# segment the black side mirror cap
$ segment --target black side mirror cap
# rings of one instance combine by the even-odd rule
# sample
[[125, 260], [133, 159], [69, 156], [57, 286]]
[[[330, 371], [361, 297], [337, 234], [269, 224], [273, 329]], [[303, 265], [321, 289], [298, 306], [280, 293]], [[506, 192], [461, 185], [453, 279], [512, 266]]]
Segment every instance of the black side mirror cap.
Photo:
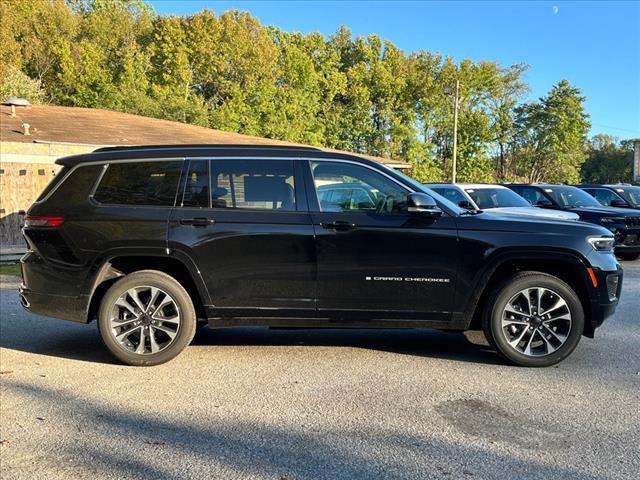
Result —
[[627, 207], [629, 206], [626, 201], [619, 199], [613, 199], [610, 204], [611, 207], [617, 207], [622, 208]]
[[434, 217], [435, 218], [441, 216], [443, 212], [438, 206], [435, 200], [429, 195], [425, 193], [410, 193], [407, 197], [407, 209], [409, 213], [422, 216]]
[[470, 210], [475, 210], [474, 206], [467, 200], [462, 200], [458, 202], [458, 206], [465, 209]]

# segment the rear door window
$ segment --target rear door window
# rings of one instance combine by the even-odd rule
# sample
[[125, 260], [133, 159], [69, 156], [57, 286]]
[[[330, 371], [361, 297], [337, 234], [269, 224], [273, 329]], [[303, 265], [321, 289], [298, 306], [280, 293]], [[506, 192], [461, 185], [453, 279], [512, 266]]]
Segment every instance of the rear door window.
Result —
[[176, 161], [152, 161], [112, 163], [108, 167], [94, 194], [94, 200], [106, 204], [160, 206], [173, 206], [175, 201], [180, 176], [183, 163], [180, 159]]
[[206, 208], [210, 206], [209, 181], [209, 160], [191, 160], [190, 162], [185, 181], [185, 186], [182, 203], [182, 206]]
[[255, 209], [262, 210], [296, 211], [294, 167], [292, 160], [267, 160], [213, 159], [211, 163], [211, 195], [213, 208]]

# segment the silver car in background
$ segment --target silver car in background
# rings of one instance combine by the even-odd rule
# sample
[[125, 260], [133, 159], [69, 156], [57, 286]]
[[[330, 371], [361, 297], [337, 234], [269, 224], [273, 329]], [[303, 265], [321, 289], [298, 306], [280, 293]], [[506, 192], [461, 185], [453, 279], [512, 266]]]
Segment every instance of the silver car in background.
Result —
[[564, 211], [540, 208], [532, 206], [529, 202], [511, 190], [501, 185], [489, 184], [466, 184], [462, 183], [452, 184], [439, 183], [437, 184], [427, 184], [427, 187], [433, 190], [459, 206], [471, 210], [487, 210], [504, 215], [544, 217], [565, 220], [578, 220], [579, 216], [574, 213]]

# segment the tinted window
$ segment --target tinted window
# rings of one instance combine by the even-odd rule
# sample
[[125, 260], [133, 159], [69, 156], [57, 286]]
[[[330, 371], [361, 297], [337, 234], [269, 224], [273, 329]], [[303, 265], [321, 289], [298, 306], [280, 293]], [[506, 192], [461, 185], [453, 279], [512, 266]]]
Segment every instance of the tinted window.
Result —
[[182, 166], [182, 161], [156, 161], [150, 162], [113, 163], [109, 165], [93, 197], [99, 202], [108, 204], [174, 206], [175, 197]]
[[51, 192], [56, 185], [62, 180], [69, 171], [70, 167], [64, 166], [60, 171], [56, 173], [50, 181], [45, 188], [40, 194], [36, 201], [40, 201]]
[[513, 190], [522, 197], [532, 205], [547, 204], [552, 203], [545, 197], [543, 193], [536, 188], [526, 187], [518, 187]]
[[601, 205], [590, 195], [577, 187], [565, 186], [557, 187], [543, 187], [545, 192], [558, 204], [565, 208], [578, 207], [598, 207]]
[[439, 188], [433, 188], [433, 190], [457, 205], [460, 205], [460, 202], [468, 202], [468, 201], [461, 192], [456, 189], [452, 188], [443, 188], [437, 187]]
[[470, 188], [465, 190], [477, 205], [482, 209], [486, 209], [502, 207], [530, 207], [531, 205], [523, 198], [514, 192], [506, 188], [484, 188], [472, 189]]
[[368, 168], [347, 163], [317, 162], [312, 162], [311, 166], [321, 211], [328, 212], [353, 212], [402, 213], [406, 212], [406, 199], [408, 191], [390, 179]]
[[596, 199], [600, 204], [607, 206], [611, 206], [613, 200], [617, 200], [624, 201], [619, 195], [610, 190], [604, 189], [585, 189], [585, 191]]
[[[58, 178], [58, 184], [62, 180], [58, 187], [54, 190], [55, 184], [50, 188], [48, 188], [48, 192], [53, 192], [47, 202], [63, 206], [80, 203], [80, 202], [87, 201], [94, 186], [103, 168], [103, 165], [90, 165], [79, 167], [72, 171], [66, 178], [62, 178], [62, 175], [53, 178]], [[45, 192], [40, 197], [46, 196]]]
[[185, 181], [185, 186], [182, 204], [183, 206], [198, 207], [209, 207], [209, 160], [193, 160], [189, 162], [189, 167]]
[[636, 207], [640, 207], [640, 187], [630, 186], [625, 186], [624, 188], [620, 188], [616, 187], [617, 192], [621, 195], [625, 197], [632, 205]]
[[295, 187], [293, 162], [284, 160], [250, 160], [211, 160], [211, 173], [212, 185], [211, 190], [212, 204], [214, 208], [261, 209], [269, 210], [292, 211], [296, 210], [295, 197]]

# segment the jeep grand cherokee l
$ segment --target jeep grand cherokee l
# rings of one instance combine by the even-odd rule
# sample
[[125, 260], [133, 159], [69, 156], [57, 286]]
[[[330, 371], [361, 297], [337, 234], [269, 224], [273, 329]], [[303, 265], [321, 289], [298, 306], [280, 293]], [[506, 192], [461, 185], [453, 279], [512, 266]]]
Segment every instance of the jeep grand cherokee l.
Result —
[[565, 210], [578, 214], [581, 220], [601, 225], [609, 230], [615, 236], [615, 254], [624, 260], [636, 260], [640, 255], [640, 212], [631, 209], [607, 207], [603, 206], [593, 197], [577, 187], [565, 185], [543, 184], [522, 185], [518, 184], [508, 184], [507, 186], [533, 204], [538, 207]]
[[[131, 365], [156, 365], [172, 359], [189, 344], [199, 323], [212, 326], [261, 325], [284, 327], [433, 328], [454, 330], [483, 329], [490, 343], [507, 361], [524, 366], [546, 366], [559, 362], [572, 352], [582, 335], [593, 337], [595, 329], [616, 309], [623, 274], [612, 252], [613, 235], [602, 227], [580, 222], [465, 211], [403, 174], [368, 159], [310, 148], [231, 146], [164, 146], [160, 147], [107, 148], [58, 160], [63, 169], [28, 211], [23, 232], [30, 248], [23, 258], [21, 296], [24, 307], [35, 313], [86, 323], [95, 319], [106, 347], [120, 360]], [[341, 190], [342, 185], [356, 190], [365, 189], [368, 200], [327, 202], [319, 192]]]

